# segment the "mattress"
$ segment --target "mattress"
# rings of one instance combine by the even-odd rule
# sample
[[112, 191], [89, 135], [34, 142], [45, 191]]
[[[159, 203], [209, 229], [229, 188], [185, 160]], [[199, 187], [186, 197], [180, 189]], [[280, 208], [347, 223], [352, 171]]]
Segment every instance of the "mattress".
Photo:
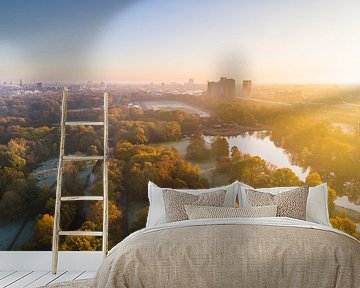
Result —
[[223, 287], [338, 287], [360, 287], [360, 243], [355, 239], [335, 229], [315, 223], [282, 217], [264, 217], [262, 218], [239, 218], [188, 220], [158, 225], [135, 232], [113, 248], [103, 262], [93, 282], [94, 287]]

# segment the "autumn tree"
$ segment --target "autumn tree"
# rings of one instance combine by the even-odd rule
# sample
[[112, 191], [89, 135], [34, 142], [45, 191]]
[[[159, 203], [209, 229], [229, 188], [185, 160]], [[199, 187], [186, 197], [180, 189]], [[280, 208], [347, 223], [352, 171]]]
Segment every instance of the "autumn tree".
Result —
[[274, 171], [271, 176], [271, 182], [272, 186], [277, 187], [297, 186], [300, 186], [302, 183], [298, 176], [290, 169], [288, 168], [279, 168]]
[[39, 250], [51, 250], [52, 244], [52, 240], [53, 226], [54, 220], [53, 216], [52, 216], [48, 214], [44, 214], [38, 218], [35, 224], [34, 233], [34, 237], [33, 235], [34, 242]]
[[[109, 238], [110, 246], [113, 246], [121, 240], [122, 240], [124, 236], [122, 222], [121, 220], [122, 214], [121, 210], [117, 206], [115, 202], [109, 201], [108, 206], [108, 212]], [[89, 220], [95, 225], [95, 229], [99, 231], [102, 230], [103, 220], [103, 202], [98, 202], [91, 206], [89, 214]]]
[[[60, 250], [69, 251], [97, 251], [101, 250], [102, 241], [100, 237], [86, 236], [65, 236], [63, 241], [60, 245]], [[81, 226], [79, 230], [84, 231], [96, 231], [97, 225], [94, 223], [90, 221], [85, 221]]]
[[267, 164], [264, 160], [257, 156], [251, 157], [249, 156], [242, 160], [237, 161], [232, 165], [230, 173], [232, 181], [238, 180], [242, 182], [252, 186], [256, 188], [261, 187], [269, 187], [271, 184], [271, 180], [269, 176], [271, 170]]
[[336, 217], [330, 219], [331, 225], [335, 228], [344, 232], [350, 235], [359, 240], [360, 240], [360, 235], [357, 233], [356, 228], [356, 224], [352, 221], [349, 218], [336, 216]]
[[[337, 194], [335, 190], [328, 186], [328, 208], [330, 217], [333, 217], [335, 214], [335, 201], [337, 197]], [[320, 174], [316, 172], [313, 172], [308, 175], [305, 181], [306, 184], [312, 187], [320, 185], [324, 183], [321, 178]]]

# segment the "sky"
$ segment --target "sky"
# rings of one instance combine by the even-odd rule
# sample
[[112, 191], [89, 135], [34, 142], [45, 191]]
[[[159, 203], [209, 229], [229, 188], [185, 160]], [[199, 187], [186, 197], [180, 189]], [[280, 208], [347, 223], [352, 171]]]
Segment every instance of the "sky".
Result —
[[209, 80], [216, 80], [221, 76], [231, 77], [237, 80], [250, 79], [257, 83], [360, 83], [360, 1], [316, 0], [291, 1], [287, 0], [254, 0], [250, 1], [232, 0], [223, 1], [207, 0], [190, 1], [186, 0], [135, 0], [131, 1], [109, 0], [0, 0], [0, 81], [24, 79], [25, 82], [82, 82], [87, 80], [126, 83], [174, 81], [184, 82], [193, 77], [197, 83], [204, 83]]

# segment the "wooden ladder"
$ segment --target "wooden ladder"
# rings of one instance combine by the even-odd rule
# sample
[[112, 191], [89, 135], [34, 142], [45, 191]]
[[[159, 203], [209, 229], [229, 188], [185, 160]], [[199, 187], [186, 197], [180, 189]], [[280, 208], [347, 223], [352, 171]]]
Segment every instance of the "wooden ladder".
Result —
[[[52, 255], [52, 273], [57, 274], [59, 245], [59, 235], [78, 236], [97, 236], [102, 237], [102, 247], [103, 257], [105, 257], [108, 251], [108, 162], [109, 158], [108, 137], [108, 93], [104, 93], [104, 122], [99, 122], [77, 121], [72, 122], [67, 120], [67, 112], [68, 90], [64, 89], [63, 94], [61, 114], [61, 126], [60, 151], [57, 175], [56, 195], [53, 232]], [[93, 161], [96, 160], [103, 160], [103, 196], [73, 196], [63, 197], [61, 196], [63, 172], [63, 161]], [[60, 210], [62, 201], [103, 201], [103, 227], [102, 231], [60, 231]], [[64, 155], [66, 126], [77, 126], [80, 125], [104, 126], [103, 156], [88, 156]]]

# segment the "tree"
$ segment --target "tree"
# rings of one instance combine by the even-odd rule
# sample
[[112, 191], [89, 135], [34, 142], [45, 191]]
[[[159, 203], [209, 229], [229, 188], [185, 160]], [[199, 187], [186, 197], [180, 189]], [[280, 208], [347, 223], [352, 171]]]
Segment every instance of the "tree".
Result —
[[218, 137], [215, 137], [212, 143], [212, 151], [213, 153], [216, 157], [218, 159], [222, 157], [228, 157], [229, 155], [229, 144], [227, 140], [223, 137], [222, 137], [216, 136]]
[[7, 186], [17, 179], [22, 178], [24, 177], [24, 173], [13, 168], [7, 167], [3, 167], [5, 168], [0, 168], [0, 197], [5, 190], [6, 190]]
[[141, 210], [141, 211], [137, 213], [136, 217], [136, 221], [134, 222], [130, 232], [134, 232], [143, 228], [146, 226], [146, 223], [148, 215], [148, 206]]
[[[110, 201], [109, 200], [108, 211], [109, 235], [109, 243], [111, 247], [116, 244], [123, 239], [124, 235], [123, 227], [122, 222], [123, 213], [117, 206], [114, 202]], [[95, 229], [98, 230], [102, 230], [103, 220], [103, 202], [97, 202], [96, 204], [91, 206], [89, 214], [89, 220], [96, 226]]]
[[310, 173], [306, 178], [305, 183], [310, 186], [312, 187], [317, 186], [323, 183], [323, 182], [320, 175], [318, 174], [320, 173], [312, 172], [314, 173]]
[[202, 135], [196, 135], [192, 137], [191, 136], [190, 143], [187, 148], [187, 159], [198, 161], [203, 161], [209, 158], [209, 155], [208, 150], [206, 146], [205, 140], [203, 139]]
[[237, 146], [232, 146], [231, 149], [231, 157], [232, 161], [237, 161], [241, 160], [242, 156], [243, 156], [241, 152], [240, 151]]
[[[103, 202], [98, 201], [96, 204], [91, 206], [89, 216], [89, 220], [93, 223], [95, 224], [97, 229], [102, 229], [103, 217]], [[122, 217], [122, 213], [121, 212], [114, 202], [110, 201], [109, 200], [108, 207], [108, 216], [109, 226], [113, 227], [117, 225], [117, 223], [120, 223], [120, 218]]]
[[0, 167], [7, 167], [22, 171], [26, 165], [26, 160], [24, 159], [12, 152], [6, 151], [8, 152], [0, 152]]
[[225, 173], [229, 171], [231, 167], [231, 159], [228, 157], [222, 157], [217, 159], [216, 167], [216, 171], [220, 173]]
[[122, 218], [124, 225], [125, 233], [127, 233], [127, 203], [131, 201], [136, 202], [147, 202], [147, 185], [149, 180], [162, 187], [185, 188], [199, 189], [210, 186], [206, 179], [200, 177], [200, 171], [198, 167], [191, 164], [183, 159], [179, 153], [175, 150], [170, 148], [160, 146], [138, 145], [134, 145], [128, 142], [117, 143], [114, 153], [116, 164], [113, 171], [118, 170], [121, 176], [115, 179], [123, 179], [121, 185], [125, 189], [121, 190], [119, 202], [121, 210], [124, 214]]
[[96, 146], [94, 145], [90, 145], [88, 149], [88, 154], [91, 155], [99, 155], [99, 152]]
[[18, 192], [14, 190], [9, 190], [4, 193], [0, 203], [0, 214], [2, 218], [9, 219], [21, 214], [26, 208], [26, 204], [24, 200]]
[[[97, 251], [101, 250], [101, 238], [99, 237], [85, 236], [65, 236], [64, 242], [60, 244], [60, 250], [71, 251]], [[90, 221], [86, 221], [81, 225], [80, 230], [83, 231], [96, 231], [97, 225], [94, 223]]]
[[359, 240], [360, 240], [360, 236], [356, 231], [356, 225], [354, 222], [347, 218], [345, 217], [341, 217], [337, 216], [331, 219], [330, 218], [331, 225], [335, 228], [344, 232], [350, 235]]
[[17, 215], [22, 214], [27, 211], [31, 206], [32, 213], [37, 213], [43, 199], [43, 196], [48, 197], [47, 189], [43, 189], [36, 186], [36, 180], [29, 178], [25, 179], [14, 179], [12, 183], [8, 185], [0, 203], [0, 212], [2, 216], [7, 218], [11, 218]]
[[[62, 229], [66, 230], [70, 229], [69, 228], [73, 223], [76, 218], [76, 205], [73, 203], [62, 202], [61, 205], [61, 216], [60, 225]], [[46, 202], [44, 210], [44, 212], [50, 215], [54, 215], [55, 205], [55, 199], [53, 198], [49, 198]]]
[[28, 144], [29, 142], [28, 140], [21, 138], [14, 138], [16, 139], [11, 139], [8, 144], [8, 148], [10, 152], [12, 152], [25, 159], [27, 154], [28, 154], [30, 148]]
[[290, 169], [288, 168], [278, 168], [280, 169], [276, 169], [274, 173], [272, 174], [271, 179], [272, 186], [277, 187], [297, 186], [301, 185], [302, 183], [298, 176]]
[[259, 187], [264, 187], [263, 185], [269, 186], [270, 182], [270, 178], [269, 176], [271, 171], [268, 165], [264, 160], [257, 156], [252, 157], [248, 157], [242, 160], [240, 160], [234, 163], [233, 164], [230, 172], [232, 181], [238, 180], [252, 186], [256, 188]]
[[35, 224], [33, 240], [35, 244], [36, 242], [37, 249], [44, 250], [51, 250], [52, 244], [52, 240], [53, 226], [54, 220], [53, 216], [52, 216], [48, 214], [44, 214], [38, 218]]

